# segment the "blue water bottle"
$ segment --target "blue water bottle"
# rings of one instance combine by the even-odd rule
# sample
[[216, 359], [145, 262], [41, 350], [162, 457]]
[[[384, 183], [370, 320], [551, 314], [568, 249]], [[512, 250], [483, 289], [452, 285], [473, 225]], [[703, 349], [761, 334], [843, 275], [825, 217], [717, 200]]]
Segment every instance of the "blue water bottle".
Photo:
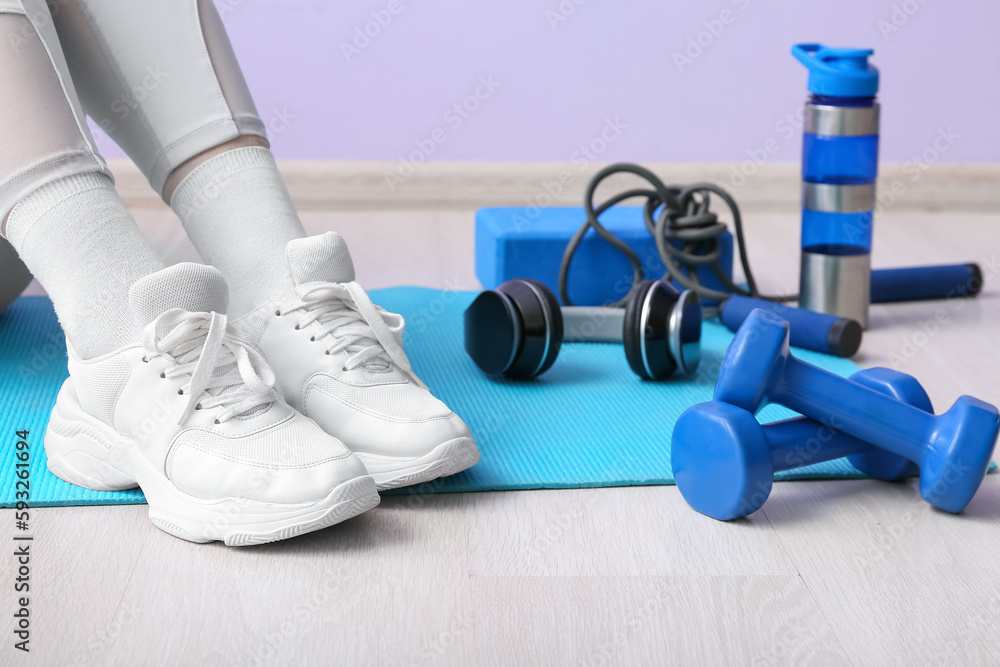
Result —
[[855, 320], [867, 327], [870, 296], [870, 258], [878, 147], [879, 107], [876, 99], [879, 77], [878, 70], [867, 62], [873, 50], [832, 48], [817, 44], [800, 44], [792, 48], [793, 55], [809, 69], [808, 89], [811, 95], [805, 107], [802, 168], [803, 194], [800, 289], [799, 305], [804, 308]]

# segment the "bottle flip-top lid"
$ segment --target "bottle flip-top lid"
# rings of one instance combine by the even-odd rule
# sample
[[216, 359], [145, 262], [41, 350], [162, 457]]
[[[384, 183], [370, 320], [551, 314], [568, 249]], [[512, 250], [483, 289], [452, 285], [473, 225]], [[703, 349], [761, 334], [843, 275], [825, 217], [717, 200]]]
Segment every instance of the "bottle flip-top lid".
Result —
[[868, 63], [868, 57], [874, 53], [872, 49], [833, 48], [818, 44], [799, 44], [792, 47], [792, 55], [809, 69], [808, 90], [814, 94], [847, 97], [874, 96], [878, 91], [879, 73], [877, 68]]

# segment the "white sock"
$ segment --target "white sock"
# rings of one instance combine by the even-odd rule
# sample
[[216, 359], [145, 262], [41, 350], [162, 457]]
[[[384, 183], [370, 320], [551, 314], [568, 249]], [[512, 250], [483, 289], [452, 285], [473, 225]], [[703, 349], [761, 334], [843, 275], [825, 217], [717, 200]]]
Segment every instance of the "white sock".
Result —
[[204, 260], [221, 271], [230, 286], [230, 318], [235, 319], [276, 298], [286, 298], [293, 285], [286, 263], [285, 252], [288, 241], [304, 237], [305, 233], [270, 150], [262, 147], [245, 147], [225, 152], [204, 162], [183, 179], [172, 194], [170, 205], [181, 220], [190, 239]]
[[41, 187], [20, 201], [11, 211], [6, 226], [6, 237], [51, 297], [60, 322], [73, 349], [82, 358], [89, 359], [139, 341], [140, 336], [128, 303], [128, 290], [136, 280], [161, 269], [164, 265], [141, 232], [107, 176], [96, 171], [65, 177]]

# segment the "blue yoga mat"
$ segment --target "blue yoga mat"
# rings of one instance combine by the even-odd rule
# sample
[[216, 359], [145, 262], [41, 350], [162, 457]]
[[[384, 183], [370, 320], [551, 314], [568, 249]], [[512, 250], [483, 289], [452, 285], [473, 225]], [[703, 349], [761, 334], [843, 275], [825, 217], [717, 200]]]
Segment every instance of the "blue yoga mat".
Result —
[[[590, 487], [674, 483], [670, 463], [670, 436], [675, 419], [690, 405], [710, 399], [719, 365], [733, 334], [720, 325], [706, 321], [703, 333], [703, 357], [697, 376], [660, 383], [643, 382], [629, 371], [621, 346], [610, 344], [566, 344], [553, 368], [532, 383], [495, 380], [483, 376], [464, 352], [462, 314], [475, 295], [406, 286], [373, 291], [373, 301], [406, 317], [405, 346], [414, 368], [435, 393], [467, 421], [481, 449], [482, 461], [468, 471], [419, 487], [420, 492], [459, 492], [520, 489]], [[65, 342], [49, 300], [44, 297], [22, 297], [0, 316], [0, 399], [4, 408], [0, 424], [0, 507], [16, 504], [16, 431], [28, 430], [30, 458], [30, 503], [35, 506], [143, 503], [141, 491], [97, 492], [67, 484], [46, 469], [43, 438], [50, 410], [67, 372]], [[779, 474], [780, 479], [864, 477], [844, 459]], [[844, 376], [859, 369], [850, 361], [799, 350], [800, 358]], [[771, 405], [760, 414], [761, 421], [782, 419], [793, 413]]]

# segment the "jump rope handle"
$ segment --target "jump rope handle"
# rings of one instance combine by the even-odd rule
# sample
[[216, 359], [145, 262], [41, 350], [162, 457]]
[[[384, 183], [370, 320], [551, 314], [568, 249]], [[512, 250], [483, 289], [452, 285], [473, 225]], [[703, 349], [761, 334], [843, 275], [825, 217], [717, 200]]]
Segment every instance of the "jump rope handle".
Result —
[[983, 282], [982, 269], [975, 263], [963, 264], [874, 270], [871, 275], [871, 303], [883, 303], [974, 296], [980, 292]]
[[[842, 357], [854, 356], [860, 346], [862, 331], [860, 324], [853, 320], [815, 312], [769, 301], [733, 295], [722, 304], [720, 318], [724, 326], [735, 332], [753, 309], [760, 308], [790, 322], [790, 342], [793, 346]], [[976, 263], [967, 264], [875, 270], [871, 274], [871, 303], [879, 303], [975, 296], [981, 289], [983, 281], [982, 270]]]
[[860, 347], [862, 336], [862, 326], [855, 320], [815, 312], [775, 302], [733, 295], [721, 305], [720, 320], [727, 328], [735, 332], [754, 309], [760, 309], [778, 319], [788, 321], [790, 325], [790, 345], [840, 357], [852, 357]]

